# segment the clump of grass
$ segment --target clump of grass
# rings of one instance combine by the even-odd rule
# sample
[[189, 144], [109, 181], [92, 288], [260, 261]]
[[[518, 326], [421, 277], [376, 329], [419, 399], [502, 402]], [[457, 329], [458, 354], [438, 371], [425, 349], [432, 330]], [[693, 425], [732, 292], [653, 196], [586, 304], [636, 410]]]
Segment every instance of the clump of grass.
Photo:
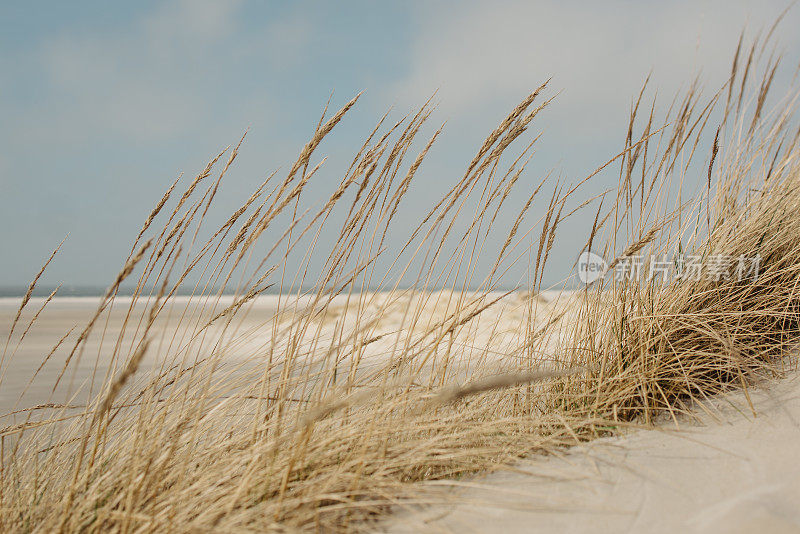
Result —
[[[76, 369], [91, 336], [101, 336], [93, 374], [80, 388], [91, 400], [84, 405], [52, 402], [16, 413], [2, 434], [2, 527], [10, 531], [87, 531], [353, 529], [394, 505], [417, 501], [423, 489], [416, 482], [478, 472], [531, 453], [545, 452], [604, 434], [621, 425], [684, 413], [694, 401], [779, 370], [788, 349], [797, 342], [800, 306], [796, 293], [800, 256], [798, 145], [791, 99], [768, 112], [766, 101], [777, 64], [769, 62], [751, 107], [746, 92], [764, 43], [754, 43], [744, 67], [740, 44], [728, 84], [706, 101], [695, 84], [672, 106], [661, 126], [652, 110], [636, 135], [645, 89], [633, 106], [624, 151], [597, 170], [620, 164], [619, 186], [612, 192], [571, 207], [585, 180], [572, 187], [548, 179], [535, 183], [509, 229], [498, 228], [497, 215], [518, 188], [538, 136], [508, 156], [551, 100], [541, 101], [544, 84], [529, 95], [490, 133], [461, 177], [413, 228], [398, 227], [397, 214], [441, 128], [418, 142], [432, 111], [430, 104], [394, 123], [382, 116], [325, 202], [307, 208], [302, 194], [324, 163], [315, 157], [321, 143], [356, 104], [358, 96], [320, 123], [285, 175], [271, 174], [221, 226], [208, 228], [206, 215], [242, 144], [215, 157], [172, 204], [177, 182], [166, 192], [146, 220], [121, 271], [63, 359], [58, 381]], [[530, 258], [528, 292], [538, 294], [559, 227], [575, 210], [598, 206], [585, 246], [611, 257], [636, 254], [761, 255], [760, 275], [737, 279], [607, 279], [565, 296], [570, 302], [546, 313], [540, 300], [497, 291], [511, 266]], [[277, 292], [275, 312], [252, 327], [258, 297], [268, 289]], [[122, 310], [122, 330], [117, 339], [104, 340], [112, 310]], [[477, 280], [476, 259], [497, 250], [489, 275]], [[120, 286], [133, 276], [136, 290], [127, 305], [117, 297]], [[12, 326], [2, 355], [6, 367], [13, 363]], [[707, 169], [697, 164], [696, 150], [711, 144]], [[398, 231], [407, 231], [403, 246], [389, 251]], [[189, 287], [194, 298], [180, 300], [177, 293]], [[495, 343], [511, 327], [511, 342]], [[527, 224], [544, 201], [541, 218]], [[52, 351], [41, 365], [55, 365]], [[154, 363], [141, 368], [147, 352]], [[159, 320], [170, 326], [159, 334]]]

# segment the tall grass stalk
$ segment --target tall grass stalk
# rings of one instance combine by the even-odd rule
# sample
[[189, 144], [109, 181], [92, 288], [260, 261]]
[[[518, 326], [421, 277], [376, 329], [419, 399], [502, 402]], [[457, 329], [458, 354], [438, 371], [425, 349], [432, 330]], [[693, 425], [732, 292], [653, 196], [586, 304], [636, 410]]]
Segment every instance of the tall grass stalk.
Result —
[[[770, 109], [768, 96], [780, 61], [768, 59], [761, 81], [753, 75], [768, 43], [756, 41], [748, 51], [741, 40], [727, 84], [708, 98], [693, 84], [659, 120], [656, 103], [646, 103], [646, 83], [633, 105], [623, 151], [575, 186], [548, 177], [525, 186], [525, 170], [539, 138], [527, 131], [552, 100], [543, 100], [546, 84], [536, 89], [498, 123], [446, 194], [410, 228], [399, 222], [407, 195], [443, 129], [424, 134], [433, 111], [431, 103], [394, 123], [382, 116], [324, 202], [308, 205], [303, 194], [324, 166], [317, 149], [357, 103], [358, 96], [328, 118], [327, 111], [287, 172], [271, 174], [220, 227], [210, 227], [209, 210], [243, 143], [218, 155], [181, 191], [175, 182], [149, 214], [120, 271], [86, 325], [61, 338], [39, 367], [60, 365], [58, 383], [70, 376], [67, 398], [8, 414], [2, 435], [2, 530], [19, 532], [342, 530], [358, 528], [393, 506], [420, 501], [425, 481], [484, 471], [499, 464], [668, 417], [675, 422], [699, 400], [781, 370], [797, 340], [800, 321], [800, 166], [795, 98], [789, 94]], [[631, 254], [762, 257], [759, 276], [740, 279], [607, 278], [547, 303], [540, 293], [559, 227], [578, 210], [590, 210], [585, 247], [603, 253], [613, 268]], [[0, 377], [12, 366], [37, 274], [4, 343]], [[592, 198], [580, 197], [586, 181], [619, 165], [618, 187]], [[500, 291], [510, 270], [527, 262], [528, 284], [511, 292]], [[525, 200], [508, 228], [500, 228], [498, 216], [518, 194]], [[276, 292], [276, 309], [253, 325], [260, 295]], [[114, 309], [124, 317], [117, 339], [105, 339]], [[95, 357], [89, 381], [77, 380], [80, 360]], [[132, 281], [135, 289], [129, 302], [118, 297], [121, 286]], [[100, 338], [97, 354], [83, 354], [91, 338]], [[485, 277], [477, 275], [492, 250], [496, 252]], [[339, 228], [336, 238], [327, 239], [332, 224]], [[82, 391], [89, 402], [75, 404]]]

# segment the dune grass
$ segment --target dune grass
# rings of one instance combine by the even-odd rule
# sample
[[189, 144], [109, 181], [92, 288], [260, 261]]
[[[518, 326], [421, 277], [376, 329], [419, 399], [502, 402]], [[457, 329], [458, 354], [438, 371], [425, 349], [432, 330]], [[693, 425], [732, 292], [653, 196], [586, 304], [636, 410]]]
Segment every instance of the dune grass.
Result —
[[[323, 117], [288, 172], [271, 174], [221, 226], [209, 228], [207, 214], [243, 142], [215, 157], [181, 192], [176, 180], [146, 219], [123, 266], [88, 323], [62, 338], [41, 365], [61, 367], [59, 382], [70, 381], [80, 360], [101, 356], [84, 353], [88, 338], [104, 335], [112, 310], [123, 310], [125, 339], [104, 339], [101, 348], [108, 370], [79, 385], [91, 400], [76, 407], [72, 397], [17, 411], [2, 435], [2, 530], [20, 532], [343, 530], [362, 528], [393, 507], [424, 501], [425, 481], [457, 477], [666, 417], [676, 422], [699, 400], [766, 375], [779, 374], [798, 338], [800, 253], [800, 153], [792, 93], [770, 108], [768, 94], [780, 60], [765, 56], [769, 39], [737, 48], [729, 82], [708, 98], [693, 84], [659, 120], [642, 93], [634, 100], [624, 150], [585, 179], [568, 186], [548, 178], [528, 184], [524, 172], [538, 138], [527, 133], [539, 113], [546, 113], [545, 85], [530, 94], [493, 130], [446, 194], [410, 229], [396, 223], [405, 197], [442, 129], [420, 140], [433, 111], [430, 103], [396, 123], [382, 116], [325, 202], [307, 206], [302, 194], [322, 167], [316, 149], [359, 100]], [[559, 226], [578, 210], [591, 211], [594, 223], [585, 233], [585, 247], [608, 257], [611, 272], [629, 256], [761, 257], [758, 276], [709, 278], [607, 277], [558, 298], [563, 304], [548, 307], [538, 295]], [[3, 349], [2, 370], [13, 364], [14, 346], [36, 322], [26, 313], [39, 273], [23, 301]], [[581, 187], [601, 171], [619, 167], [619, 186], [598, 197], [582, 199]], [[244, 322], [263, 292], [278, 293], [278, 310], [253, 331]], [[528, 263], [526, 293], [499, 291], [511, 266]], [[510, 228], [500, 228], [497, 217], [513, 195], [527, 198]], [[479, 279], [476, 259], [494, 255], [493, 267]], [[133, 299], [118, 298], [121, 286], [134, 282]], [[403, 247], [390, 246], [398, 232], [407, 234]], [[166, 316], [172, 321], [168, 332], [157, 327]], [[325, 237], [334, 223], [339, 229], [335, 240]], [[177, 298], [188, 287], [195, 299]]]

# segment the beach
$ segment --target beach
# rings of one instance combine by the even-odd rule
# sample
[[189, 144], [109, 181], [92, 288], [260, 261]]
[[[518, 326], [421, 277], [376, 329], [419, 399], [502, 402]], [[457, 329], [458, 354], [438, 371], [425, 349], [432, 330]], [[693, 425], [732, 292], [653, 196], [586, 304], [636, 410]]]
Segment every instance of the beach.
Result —
[[[735, 390], [694, 406], [690, 415], [662, 416], [655, 428], [641, 428], [634, 424], [617, 435], [495, 468], [493, 473], [421, 483], [424, 497], [418, 502], [399, 506], [376, 529], [389, 532], [754, 532], [796, 532], [800, 527], [800, 515], [795, 504], [800, 496], [800, 468], [796, 461], [796, 445], [800, 439], [800, 381], [794, 369], [786, 369], [785, 379], [763, 380], [745, 391]], [[115, 342], [123, 328], [131, 298], [119, 297], [87, 344], [82, 361], [54, 393], [52, 388], [71, 345], [65, 341], [31, 381], [43, 358], [67, 331], [72, 340], [100, 303], [99, 298], [60, 298], [50, 302], [20, 346], [10, 345], [0, 395], [0, 413], [6, 414], [5, 425], [20, 421], [28, 408], [56, 403], [70, 404], [78, 412], [92, 393], [91, 379], [119, 372], [111, 363], [114, 344], [100, 346], [101, 331]], [[251, 365], [259, 360], [259, 348], [286, 318], [278, 310], [300, 310], [292, 313], [313, 314], [311, 301], [267, 296], [255, 300], [232, 329], [224, 361]], [[482, 346], [484, 358], [498, 358], [520, 336], [530, 298], [522, 294], [498, 295], [498, 306], [487, 310], [463, 338], [470, 338], [473, 347]], [[374, 326], [373, 335], [390, 334], [407, 320], [408, 304], [426, 302], [426, 322], [440, 320], [454, 294], [439, 295], [440, 300], [425, 300], [415, 293], [391, 308], [380, 295], [364, 295], [385, 310], [380, 322]], [[187, 344], [202, 322], [171, 314], [157, 324], [156, 332], [162, 346]], [[349, 324], [364, 313], [355, 313], [351, 306], [362, 299], [336, 297], [314, 337], [329, 340], [338, 324]], [[553, 303], [570, 298], [553, 293], [537, 296], [541, 323], [566, 306]], [[6, 336], [20, 299], [1, 299], [0, 304], [0, 335]], [[140, 373], [146, 376], [163, 363], [158, 349], [149, 352]], [[392, 343], [372, 346], [364, 359], [383, 363]], [[33, 299], [20, 321], [23, 326], [45, 301]], [[181, 312], [210, 303], [181, 297]], [[467, 362], [479, 356], [462, 347]], [[225, 296], [216, 303], [223, 308], [233, 300]], [[218, 328], [208, 339], [227, 336]], [[363, 365], [363, 379], [368, 379], [370, 365]], [[124, 345], [134, 338], [130, 333], [122, 337]], [[141, 303], [133, 307], [141, 313]]]
[[[308, 366], [322, 365], [327, 344], [366, 332], [374, 339], [359, 354], [358, 378], [369, 385], [372, 370], [379, 369], [398, 352], [398, 338], [404, 342], [409, 329], [424, 330], [445, 320], [459, 301], [469, 301], [470, 296], [447, 292], [410, 292], [395, 294], [338, 295], [314, 305], [312, 297], [264, 295], [249, 301], [231, 322], [215, 317], [234, 302], [234, 296], [206, 297], [173, 297], [152, 328], [151, 343], [137, 375], [145, 377], [181, 363], [185, 367], [213, 354], [219, 354], [220, 366], [258, 373], [272, 351], [274, 360], [280, 360], [280, 349], [297, 342], [308, 357]], [[128, 355], [141, 340], [144, 313], [155, 299], [117, 296], [109, 310], [103, 312], [84, 343], [71, 358], [68, 370], [60, 375], [81, 331], [101, 304], [101, 297], [58, 297], [45, 305], [45, 298], [31, 298], [18, 322], [12, 343], [8, 347], [0, 384], [0, 415], [7, 414], [33, 407], [55, 404], [79, 408], [99, 393], [99, 385], [122, 370], [121, 354]], [[524, 338], [528, 315], [536, 308], [537, 324], [544, 324], [556, 309], [568, 308], [570, 295], [551, 290], [532, 300], [522, 292], [494, 292], [482, 297], [476, 309], [489, 305], [453, 341], [458, 356], [447, 362], [453, 375], [469, 373], [469, 367], [488, 361], [498, 363], [497, 372], [520, 365], [508, 357]], [[21, 298], [0, 298], [0, 339], [5, 340], [20, 304]], [[297, 317], [311, 316], [310, 325], [299, 337], [287, 334]], [[36, 320], [19, 343], [19, 338], [35, 315]], [[428, 366], [436, 366], [435, 358]]]
[[596, 532], [791, 533], [800, 531], [800, 468], [796, 446], [800, 440], [800, 377], [793, 369], [787, 378], [766, 383], [710, 399], [692, 413], [692, 417], [680, 416], [677, 421], [662, 421], [656, 429], [631, 429], [624, 436], [601, 439], [542, 458], [528, 459], [488, 475], [453, 481], [430, 482], [430, 500], [437, 503], [423, 508], [402, 508], [381, 527], [386, 532], [410, 532], [583, 533]]
[[[114, 351], [127, 354], [137, 334], [142, 329], [141, 316], [147, 300], [140, 300], [131, 308], [131, 297], [117, 297], [111, 312], [101, 317], [82, 348], [75, 352], [71, 366], [64, 374], [58, 388], [53, 388], [81, 331], [94, 314], [101, 302], [100, 297], [67, 297], [53, 299], [41, 312], [21, 343], [17, 339], [45, 302], [45, 298], [31, 298], [16, 327], [16, 336], [7, 349], [0, 392], [0, 414], [7, 414], [12, 411], [50, 403], [77, 405], [84, 405], [88, 397], [98, 393], [98, 387], [91, 386], [93, 376], [98, 385], [119, 370], [120, 362], [112, 363]], [[191, 338], [188, 323], [195, 325], [198, 321], [181, 308], [191, 299], [176, 297], [177, 312], [165, 315], [157, 323], [159, 344], [163, 353], [171, 343], [175, 347]], [[20, 303], [21, 298], [0, 298], [0, 338], [4, 343]], [[262, 324], [264, 316], [271, 316], [275, 311], [274, 302], [268, 300], [260, 305], [256, 304], [244, 326]], [[144, 375], [158, 358], [158, 349], [145, 354], [142, 370]], [[202, 306], [206, 299], [194, 299], [196, 306]], [[219, 301], [221, 306], [232, 299], [225, 297]], [[54, 352], [50, 353], [63, 337], [62, 342]], [[129, 308], [133, 312], [126, 322]]]

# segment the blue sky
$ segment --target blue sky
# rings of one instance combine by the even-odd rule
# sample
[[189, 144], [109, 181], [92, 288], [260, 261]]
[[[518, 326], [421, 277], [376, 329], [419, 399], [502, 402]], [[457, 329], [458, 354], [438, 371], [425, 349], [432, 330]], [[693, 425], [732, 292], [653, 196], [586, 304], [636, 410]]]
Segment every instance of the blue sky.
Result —
[[[709, 1], [685, 2], [285, 2], [179, 0], [160, 2], [7, 2], [0, 6], [0, 241], [4, 254], [0, 286], [25, 285], [52, 249], [69, 232], [69, 237], [45, 282], [103, 286], [113, 276], [150, 207], [180, 172], [196, 173], [210, 157], [251, 128], [239, 161], [217, 206], [223, 216], [272, 170], [291, 163], [313, 128], [330, 93], [339, 106], [361, 90], [366, 91], [361, 103], [321, 152], [332, 156], [331, 172], [337, 160], [351, 156], [376, 118], [392, 105], [399, 117], [438, 90], [432, 126], [447, 122], [443, 137], [425, 165], [405, 215], [410, 221], [427, 207], [430, 197], [459, 176], [484, 136], [526, 93], [549, 77], [557, 100], [534, 128], [546, 132], [523, 188], [528, 188], [552, 168], [568, 181], [576, 181], [622, 147], [629, 102], [650, 70], [659, 94], [671, 95], [700, 71], [708, 88], [715, 89], [724, 81], [740, 30], [747, 27], [752, 36], [785, 9], [787, 2]], [[777, 42], [793, 65], [800, 56], [799, 13], [795, 8], [779, 28]], [[578, 253], [567, 238], [556, 252], [566, 269]], [[615, 182], [614, 173], [598, 179], [595, 191]], [[583, 232], [586, 221], [578, 218], [565, 232]]]

